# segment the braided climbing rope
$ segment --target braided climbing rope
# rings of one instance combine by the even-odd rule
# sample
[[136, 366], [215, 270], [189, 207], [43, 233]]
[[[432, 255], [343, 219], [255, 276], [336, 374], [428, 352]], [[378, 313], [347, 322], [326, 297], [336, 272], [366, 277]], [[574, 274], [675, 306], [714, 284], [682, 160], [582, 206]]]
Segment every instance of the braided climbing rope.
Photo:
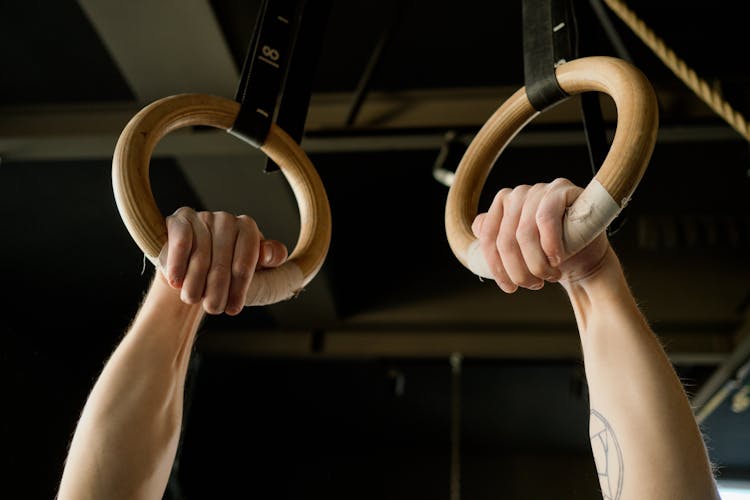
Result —
[[745, 118], [726, 101], [704, 80], [669, 48], [641, 19], [620, 0], [603, 0], [609, 7], [654, 53], [672, 72], [715, 112], [720, 116], [744, 138], [750, 142], [750, 126]]

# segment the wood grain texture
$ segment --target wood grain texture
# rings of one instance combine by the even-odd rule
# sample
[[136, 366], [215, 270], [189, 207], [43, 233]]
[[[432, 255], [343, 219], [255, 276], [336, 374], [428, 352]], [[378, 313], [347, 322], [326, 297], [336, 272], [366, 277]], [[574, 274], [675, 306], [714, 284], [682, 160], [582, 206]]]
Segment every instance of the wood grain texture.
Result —
[[[162, 137], [179, 128], [198, 125], [215, 127], [226, 130], [232, 126], [239, 110], [239, 103], [221, 97], [199, 94], [181, 94], [161, 99], [145, 107], [132, 118], [119, 137], [113, 157], [112, 181], [115, 198], [121, 216], [129, 232], [138, 246], [152, 261], [157, 258], [167, 238], [165, 218], [159, 209], [153, 195], [149, 178], [149, 161], [156, 145]], [[331, 215], [326, 193], [321, 180], [310, 160], [298, 144], [276, 125], [272, 125], [265, 143], [261, 148], [280, 168], [295, 194], [300, 212], [300, 234], [288, 262], [297, 265], [304, 275], [303, 285], [308, 283], [322, 267], [329, 248], [331, 233]], [[259, 271], [255, 279], [263, 279], [264, 271]]]
[[[625, 61], [610, 57], [588, 57], [571, 61], [558, 67], [556, 72], [561, 88], [571, 95], [589, 91], [603, 92], [613, 97], [618, 113], [618, 122], [610, 151], [595, 177], [621, 208], [627, 203], [645, 172], [655, 143], [658, 126], [658, 108], [655, 94], [649, 82], [639, 70]], [[477, 213], [479, 200], [486, 180], [495, 162], [504, 149], [529, 121], [539, 114], [530, 103], [523, 87], [505, 101], [487, 121], [471, 143], [459, 165], [447, 199], [445, 216], [446, 232], [451, 248], [460, 262], [467, 267], [467, 250], [475, 239], [470, 226]]]

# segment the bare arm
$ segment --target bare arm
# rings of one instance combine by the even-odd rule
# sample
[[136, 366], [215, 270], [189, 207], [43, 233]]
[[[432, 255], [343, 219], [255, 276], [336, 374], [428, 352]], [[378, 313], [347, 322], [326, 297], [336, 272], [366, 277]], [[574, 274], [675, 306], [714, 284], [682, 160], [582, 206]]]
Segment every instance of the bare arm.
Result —
[[589, 389], [591, 410], [590, 429], [591, 445], [604, 498], [619, 499], [707, 499], [718, 498], [705, 447], [687, 398], [680, 382], [658, 340], [637, 308], [613, 251], [609, 249], [600, 270], [585, 280], [564, 283], [574, 309], [579, 328]]
[[163, 495], [174, 459], [181, 426], [182, 394], [190, 353], [197, 329], [204, 313], [200, 305], [189, 306], [175, 299], [176, 293], [160, 278], [156, 278], [132, 326], [105, 366], [86, 402], [69, 450], [59, 492], [59, 499], [109, 498], [158, 499]]
[[279, 242], [261, 241], [260, 233], [252, 220], [223, 213], [196, 213], [188, 209], [182, 209], [168, 219], [169, 247], [166, 271], [169, 282], [158, 272], [131, 327], [106, 364], [87, 400], [70, 446], [58, 495], [58, 499], [160, 499], [164, 493], [176, 452], [181, 426], [184, 384], [192, 346], [205, 312], [236, 314], [242, 309], [243, 300], [257, 264], [276, 266], [286, 259], [286, 249]]
[[499, 286], [510, 294], [519, 287], [539, 290], [546, 282], [560, 282], [568, 293], [579, 328], [591, 404], [590, 429], [591, 444], [604, 500], [678, 499], [719, 499], [704, 444], [682, 386], [664, 351], [637, 307], [626, 282], [619, 261], [603, 235], [580, 253], [564, 261], [561, 223], [565, 209], [577, 196], [581, 189], [559, 179], [551, 184], [520, 187], [499, 192], [487, 214], [481, 214], [474, 223], [474, 231], [480, 240], [485, 257], [493, 270]]

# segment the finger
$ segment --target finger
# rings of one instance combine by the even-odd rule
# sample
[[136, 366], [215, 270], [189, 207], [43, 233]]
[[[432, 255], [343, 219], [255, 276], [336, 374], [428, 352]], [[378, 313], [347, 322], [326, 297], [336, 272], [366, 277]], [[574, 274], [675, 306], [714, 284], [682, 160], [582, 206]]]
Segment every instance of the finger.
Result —
[[278, 267], [286, 261], [288, 254], [286, 246], [281, 242], [274, 240], [266, 240], [261, 241], [260, 254], [258, 261], [259, 268], [269, 268]]
[[181, 291], [181, 298], [185, 303], [194, 304], [200, 302], [204, 292], [206, 275], [209, 269], [211, 258], [211, 235], [208, 226], [203, 218], [192, 210], [185, 214], [187, 219], [190, 223], [192, 232], [192, 243]]
[[238, 229], [235, 216], [226, 212], [214, 212], [211, 217], [212, 249], [210, 268], [206, 277], [203, 305], [205, 311], [210, 314], [219, 314], [224, 312], [226, 308], [232, 279], [233, 257], [239, 229]]
[[170, 286], [174, 288], [180, 288], [184, 280], [193, 243], [193, 230], [189, 218], [194, 212], [190, 209], [186, 207], [182, 207], [166, 218], [167, 236], [167, 259], [164, 268], [164, 273]]
[[260, 249], [261, 234], [255, 222], [252, 218], [243, 215], [237, 218], [238, 232], [234, 248], [234, 255], [232, 261], [232, 279], [229, 289], [225, 312], [230, 315], [236, 315], [241, 311], [245, 304], [246, 295], [258, 264]]
[[492, 270], [495, 281], [500, 288], [507, 293], [513, 293], [517, 288], [506, 272], [496, 244], [496, 240], [502, 220], [504, 216], [504, 200], [513, 190], [506, 188], [498, 192], [493, 201], [486, 215], [483, 219], [479, 236], [480, 246], [483, 255], [490, 270]]
[[263, 232], [259, 230], [260, 240], [260, 252], [258, 260], [257, 268], [260, 269], [277, 267], [285, 262], [288, 256], [288, 250], [284, 244], [276, 240], [267, 240]]
[[521, 213], [516, 231], [516, 239], [526, 266], [532, 275], [538, 278], [538, 282], [529, 288], [535, 289], [542, 288], [545, 280], [556, 281], [560, 278], [560, 271], [551, 266], [547, 256], [541, 246], [539, 231], [536, 219], [538, 205], [548, 189], [546, 184], [535, 184], [528, 192]]
[[583, 190], [565, 179], [557, 179], [548, 186], [545, 196], [541, 199], [535, 216], [540, 237], [541, 246], [550, 263], [554, 267], [558, 267], [565, 257], [565, 249], [563, 239], [563, 221], [566, 210], [580, 194]]
[[514, 284], [525, 288], [536, 289], [540, 288], [540, 280], [531, 273], [522, 254], [516, 237], [516, 233], [522, 211], [530, 186], [524, 185], [515, 188], [513, 192], [504, 199], [504, 214], [496, 241], [496, 245], [505, 270]]
[[482, 213], [477, 215], [474, 220], [471, 227], [473, 233], [476, 238], [479, 238], [485, 218], [486, 218], [486, 213]]

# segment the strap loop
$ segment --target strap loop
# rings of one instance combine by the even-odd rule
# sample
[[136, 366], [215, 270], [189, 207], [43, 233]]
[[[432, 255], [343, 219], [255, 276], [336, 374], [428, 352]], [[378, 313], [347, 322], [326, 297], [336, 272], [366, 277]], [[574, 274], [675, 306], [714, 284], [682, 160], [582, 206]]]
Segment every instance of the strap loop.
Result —
[[555, 73], [555, 69], [558, 63], [567, 61], [573, 58], [573, 42], [570, 35], [573, 23], [567, 0], [523, 0], [522, 8], [523, 26], [524, 76], [527, 95], [534, 109], [541, 111], [567, 98], [568, 94], [559, 86]]
[[240, 110], [234, 123], [227, 131], [258, 149], [264, 144], [274, 118], [279, 100], [280, 90], [283, 85], [298, 24], [297, 15], [297, 0], [263, 0], [243, 67], [240, 83], [235, 99], [240, 103]]

